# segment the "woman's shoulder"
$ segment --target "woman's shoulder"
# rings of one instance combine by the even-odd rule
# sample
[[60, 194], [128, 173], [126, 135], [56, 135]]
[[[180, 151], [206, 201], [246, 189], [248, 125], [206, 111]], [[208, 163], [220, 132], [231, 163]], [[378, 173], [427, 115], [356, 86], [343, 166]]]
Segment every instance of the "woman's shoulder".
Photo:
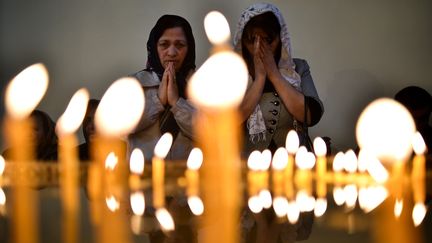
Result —
[[148, 87], [155, 86], [159, 85], [160, 82], [157, 76], [154, 72], [150, 71], [144, 69], [144, 70], [139, 71], [129, 76], [132, 77], [133, 77], [137, 79], [143, 87]]

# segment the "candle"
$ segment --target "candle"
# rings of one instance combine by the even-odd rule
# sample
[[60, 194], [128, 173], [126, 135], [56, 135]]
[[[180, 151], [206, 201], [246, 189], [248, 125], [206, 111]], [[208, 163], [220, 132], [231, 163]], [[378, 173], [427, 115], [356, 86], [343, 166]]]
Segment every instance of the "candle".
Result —
[[332, 164], [334, 175], [334, 181], [333, 196], [335, 203], [339, 206], [341, 206], [345, 201], [345, 196], [343, 191], [341, 187], [342, 181], [342, 175], [343, 177], [342, 171], [344, 167], [344, 153], [342, 152], [338, 152], [335, 156], [333, 160], [333, 164]]
[[287, 165], [288, 161], [288, 153], [286, 149], [282, 147], [277, 149], [274, 155], [272, 162], [272, 174], [273, 192], [275, 197], [278, 197], [283, 195], [284, 190], [283, 183], [284, 175], [284, 171]]
[[318, 197], [314, 212], [315, 216], [318, 217], [322, 216], [326, 210], [327, 206], [326, 193], [327, 195], [326, 180], [326, 176], [327, 164], [326, 159], [327, 149], [326, 144], [322, 138], [318, 137], [314, 139], [313, 145], [315, 153], [317, 157], [316, 166], [316, 185], [317, 197]]
[[296, 186], [298, 190], [296, 197], [296, 204], [300, 207], [300, 211], [305, 212], [312, 211], [314, 208], [315, 200], [312, 196], [312, 174], [311, 170], [315, 164], [315, 157], [313, 153], [307, 151], [307, 149], [303, 146], [301, 146], [298, 151], [295, 158], [295, 162], [297, 166], [298, 170], [297, 170], [294, 178]]
[[[7, 114], [5, 122], [5, 136], [11, 148], [10, 159], [19, 166], [34, 160], [34, 147], [32, 133], [33, 123], [27, 118], [40, 101], [47, 90], [48, 84], [48, 75], [45, 66], [39, 63], [31, 66], [25, 69], [16, 76], [7, 86], [5, 96], [5, 103]], [[19, 180], [15, 181], [16, 185], [13, 189], [12, 216], [12, 236], [13, 242], [22, 243], [33, 243], [38, 241], [37, 218], [37, 200], [35, 192], [26, 185], [27, 176], [23, 175]]]
[[132, 152], [130, 158], [130, 171], [131, 173], [129, 179], [129, 185], [133, 192], [134, 191], [139, 190], [141, 186], [141, 181], [140, 176], [143, 174], [144, 170], [144, 155], [142, 151], [138, 148], [135, 148]]
[[240, 171], [239, 140], [240, 136], [238, 111], [237, 107], [241, 102], [247, 87], [248, 72], [243, 59], [237, 54], [233, 52], [227, 43], [229, 39], [229, 26], [224, 16], [217, 12], [212, 12], [205, 17], [205, 29], [210, 41], [214, 44], [213, 53], [194, 74], [188, 84], [188, 93], [193, 103], [199, 107], [196, 119], [196, 132], [198, 145], [202, 149], [205, 161], [202, 168], [203, 182], [203, 198], [206, 211], [203, 221], [203, 225], [214, 225], [216, 230], [209, 230], [204, 238], [203, 243], [218, 242], [232, 243], [238, 241], [237, 228], [240, 209], [240, 181], [241, 175]]
[[193, 148], [188, 158], [187, 163], [186, 177], [187, 183], [187, 187], [186, 192], [188, 199], [188, 204], [191, 210], [194, 215], [200, 215], [204, 212], [204, 207], [202, 201], [199, 197], [199, 176], [198, 171], [202, 164], [203, 160], [203, 155], [201, 150], [197, 148]]
[[63, 230], [63, 242], [78, 242], [79, 234], [78, 235], [79, 207], [79, 170], [77, 144], [78, 144], [77, 139], [74, 134], [82, 122], [84, 118], [89, 97], [88, 91], [85, 89], [81, 89], [75, 93], [63, 115], [58, 120], [56, 128], [59, 139], [59, 155], [61, 175], [60, 181], [63, 210], [64, 215], [62, 228]]
[[0, 155], [0, 215], [2, 216], [6, 215], [6, 210], [5, 206], [6, 202], [6, 196], [1, 186], [2, 186], [3, 180], [3, 174], [5, 167], [5, 162], [4, 158]]
[[415, 205], [413, 211], [412, 216], [415, 226], [420, 225], [424, 218], [426, 213], [426, 208], [424, 204], [425, 202], [426, 193], [425, 176], [426, 175], [425, 170], [426, 169], [425, 164], [425, 158], [424, 154], [426, 151], [426, 146], [424, 141], [420, 133], [416, 132], [413, 137], [412, 142], [415, 155], [413, 160], [413, 164], [411, 177], [414, 196], [414, 201]]
[[355, 206], [357, 199], [358, 193], [356, 184], [358, 180], [357, 173], [356, 175], [358, 161], [357, 163], [357, 157], [353, 150], [350, 149], [345, 153], [344, 158], [344, 168], [347, 173], [346, 179], [346, 183], [347, 183], [344, 188], [345, 200], [346, 207], [349, 209], [353, 209]]
[[259, 189], [259, 174], [260, 166], [261, 152], [260, 152], [256, 150], [249, 155], [247, 163], [248, 169], [247, 179], [247, 183], [248, 187], [247, 186], [249, 198], [258, 195]]
[[269, 190], [269, 174], [268, 170], [269, 170], [271, 164], [272, 156], [270, 150], [267, 149], [262, 152], [261, 157], [262, 155], [261, 160], [262, 160], [260, 164], [261, 166], [259, 173], [259, 198], [263, 207], [267, 209], [271, 207], [272, 205], [272, 198], [271, 194]]
[[[120, 79], [111, 84], [103, 96], [95, 113], [95, 121], [96, 135], [94, 141], [94, 146], [91, 147], [94, 160], [89, 180], [89, 195], [94, 205], [91, 210], [96, 212], [95, 216], [99, 215], [100, 217], [97, 239], [101, 242], [127, 242], [131, 240], [127, 226], [126, 210], [129, 208], [124, 206], [129, 197], [128, 193], [126, 193], [128, 186], [128, 166], [126, 160], [126, 144], [123, 139], [132, 132], [138, 123], [144, 110], [144, 93], [141, 85], [136, 79], [127, 77]], [[119, 210], [112, 211], [107, 209], [104, 205], [104, 200], [110, 198], [112, 203], [114, 199], [119, 200]], [[104, 170], [105, 163], [109, 154], [116, 157], [117, 162], [115, 168], [108, 170]]]

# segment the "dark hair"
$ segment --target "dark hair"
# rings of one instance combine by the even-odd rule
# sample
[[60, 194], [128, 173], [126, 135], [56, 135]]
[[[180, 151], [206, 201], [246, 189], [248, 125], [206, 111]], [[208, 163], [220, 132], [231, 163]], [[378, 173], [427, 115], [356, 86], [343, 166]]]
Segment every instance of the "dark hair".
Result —
[[38, 126], [37, 120], [40, 121], [41, 126], [43, 126], [38, 129], [42, 129], [44, 137], [36, 141], [36, 155], [37, 159], [42, 160], [57, 160], [57, 145], [58, 141], [57, 136], [55, 132], [55, 128], [56, 124], [55, 123], [46, 112], [39, 110], [33, 110], [30, 116], [35, 122]]
[[432, 98], [430, 94], [424, 89], [416, 86], [408, 86], [399, 91], [395, 96], [395, 100], [399, 101], [401, 103], [405, 106], [410, 110], [417, 110], [426, 108], [430, 110], [432, 109]]
[[186, 37], [188, 46], [188, 51], [184, 60], [182, 66], [179, 71], [176, 75], [177, 84], [179, 89], [179, 94], [181, 97], [185, 97], [186, 82], [186, 78], [190, 71], [196, 68], [195, 61], [196, 58], [195, 53], [195, 43], [194, 38], [191, 27], [187, 20], [182, 17], [175, 15], [164, 15], [160, 17], [151, 31], [147, 42], [147, 46], [148, 58], [147, 63], [146, 70], [150, 70], [155, 72], [161, 80], [164, 70], [164, 69], [160, 61], [157, 50], [157, 43], [159, 39], [163, 34], [166, 29], [178, 27], [182, 28]]

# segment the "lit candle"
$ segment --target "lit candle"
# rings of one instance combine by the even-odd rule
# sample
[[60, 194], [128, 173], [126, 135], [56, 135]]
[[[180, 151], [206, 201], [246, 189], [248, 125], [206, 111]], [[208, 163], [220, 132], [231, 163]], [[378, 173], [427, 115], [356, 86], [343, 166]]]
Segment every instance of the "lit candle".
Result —
[[425, 158], [424, 154], [426, 151], [426, 146], [424, 141], [420, 133], [416, 132], [413, 137], [412, 141], [413, 147], [415, 154], [413, 161], [412, 173], [411, 177], [414, 196], [414, 201], [415, 205], [413, 211], [412, 216], [415, 226], [420, 225], [424, 218], [426, 213], [426, 208], [424, 204], [426, 195], [425, 174], [426, 176], [425, 169], [426, 169], [425, 164]]
[[283, 182], [284, 173], [283, 173], [285, 168], [286, 168], [288, 161], [288, 153], [286, 149], [282, 147], [277, 149], [274, 155], [272, 162], [272, 183], [274, 196], [277, 197], [282, 196], [284, 191]]
[[139, 190], [141, 186], [141, 181], [140, 176], [143, 174], [144, 170], [144, 155], [142, 151], [138, 148], [135, 148], [132, 152], [130, 158], [130, 170], [131, 174], [129, 178], [129, 185], [132, 190], [132, 191]]
[[346, 183], [347, 183], [344, 188], [345, 200], [346, 207], [349, 209], [353, 209], [355, 206], [357, 200], [358, 192], [356, 183], [358, 182], [358, 178], [356, 173], [357, 169], [358, 165], [357, 167], [358, 162], [357, 157], [353, 150], [350, 149], [345, 153], [344, 158], [344, 168], [347, 173], [346, 179]]
[[[94, 140], [94, 146], [91, 147], [94, 160], [91, 171], [89, 171], [89, 196], [92, 201], [92, 211], [101, 212], [99, 221], [101, 230], [98, 236], [102, 242], [124, 242], [129, 241], [127, 221], [125, 210], [129, 208], [125, 206], [129, 196], [127, 192], [129, 171], [128, 173], [128, 164], [126, 160], [126, 144], [123, 139], [132, 132], [138, 123], [144, 110], [144, 93], [141, 85], [136, 79], [127, 77], [120, 79], [111, 84], [103, 96], [95, 113], [95, 120], [96, 136]], [[103, 201], [107, 198], [113, 198], [119, 201], [119, 210], [114, 211], [110, 210], [103, 206]], [[104, 170], [106, 160], [109, 154], [113, 154], [118, 162], [113, 170]], [[99, 214], [95, 212], [95, 217]]]
[[79, 212], [79, 166], [77, 146], [78, 144], [76, 136], [74, 134], [82, 122], [84, 118], [89, 97], [88, 91], [85, 89], [81, 89], [75, 93], [63, 115], [58, 120], [56, 128], [59, 139], [59, 157], [61, 173], [60, 182], [64, 216], [63, 219], [63, 232], [62, 236], [64, 242], [77, 242], [79, 237], [78, 230]]
[[239, 146], [240, 131], [238, 127], [240, 123], [237, 108], [242, 100], [247, 86], [248, 74], [246, 66], [242, 58], [237, 54], [233, 52], [227, 43], [229, 39], [229, 26], [224, 16], [217, 12], [212, 12], [205, 17], [205, 27], [207, 35], [214, 45], [213, 54], [193, 75], [188, 85], [188, 94], [192, 101], [199, 107], [196, 119], [196, 132], [198, 145], [203, 151], [205, 161], [202, 168], [203, 182], [203, 198], [206, 211], [203, 222], [204, 225], [215, 225], [218, 230], [206, 232], [205, 243], [214, 242], [223, 242], [230, 243], [238, 241], [238, 233], [235, 229], [238, 223], [241, 190], [240, 185], [241, 172]]
[[201, 215], [204, 210], [202, 201], [199, 196], [199, 176], [198, 171], [202, 164], [203, 159], [203, 155], [201, 150], [197, 148], [193, 148], [188, 158], [187, 163], [186, 177], [187, 181], [187, 185], [186, 192], [188, 199], [188, 203], [191, 210], [193, 214], [197, 215]]
[[267, 209], [271, 207], [272, 205], [272, 198], [271, 194], [269, 190], [269, 169], [271, 164], [272, 156], [271, 151], [267, 149], [262, 152], [261, 156], [261, 160], [259, 174], [259, 181], [258, 179], [259, 185], [259, 198], [263, 207]]
[[314, 150], [317, 157], [316, 166], [316, 185], [317, 197], [318, 197], [314, 212], [315, 216], [318, 217], [322, 216], [326, 210], [327, 204], [326, 196], [327, 192], [326, 183], [326, 176], [327, 164], [326, 159], [327, 149], [326, 144], [322, 138], [318, 137], [314, 139]]
[[136, 191], [132, 193], [130, 197], [131, 207], [133, 214], [131, 220], [131, 225], [132, 231], [136, 234], [140, 234], [141, 228], [141, 218], [144, 214], [145, 210], [145, 200], [144, 193], [141, 191]]
[[252, 212], [257, 213], [261, 212], [263, 208], [258, 195], [260, 189], [259, 186], [259, 175], [261, 155], [262, 155], [260, 151], [255, 150], [249, 155], [247, 163], [248, 169], [247, 179], [248, 191], [249, 198], [248, 201], [248, 206]]
[[[285, 173], [284, 177], [285, 183], [285, 194], [287, 198], [289, 201], [293, 201], [295, 192], [294, 191], [293, 177], [294, 165], [294, 157], [298, 150], [299, 146], [299, 138], [297, 132], [294, 130], [290, 130], [287, 135], [286, 142], [286, 147], [288, 154], [288, 161], [287, 165], [285, 169]], [[294, 211], [294, 213], [288, 213], [291, 217], [295, 217], [290, 219], [291, 224], [292, 223], [296, 222], [296, 211], [295, 207], [291, 206], [290, 208], [294, 208], [290, 211]], [[291, 203], [290, 204], [290, 205], [295, 204], [295, 202]]]
[[341, 206], [345, 201], [345, 196], [343, 191], [341, 187], [342, 183], [342, 178], [343, 176], [342, 171], [344, 167], [344, 154], [343, 152], [339, 152], [334, 156], [332, 167], [333, 167], [334, 181], [333, 196], [335, 203], [339, 206]]
[[5, 216], [6, 214], [6, 210], [5, 206], [6, 202], [6, 196], [1, 186], [2, 186], [3, 180], [3, 175], [5, 167], [5, 162], [4, 158], [0, 155], [0, 215]]
[[315, 200], [312, 196], [312, 174], [311, 170], [315, 164], [316, 159], [313, 153], [307, 151], [307, 149], [303, 146], [301, 146], [298, 151], [295, 158], [295, 162], [297, 166], [298, 170], [296, 171], [295, 178], [295, 183], [298, 190], [296, 197], [296, 204], [300, 207], [300, 211], [305, 212], [312, 211], [314, 208]]
[[[28, 117], [32, 111], [38, 104], [47, 90], [48, 84], [48, 75], [45, 66], [39, 63], [31, 66], [25, 69], [14, 78], [7, 86], [5, 96], [5, 103], [7, 114], [5, 122], [5, 136], [7, 141], [11, 148], [10, 160], [17, 164], [27, 163], [34, 160], [34, 143], [32, 135], [33, 124]], [[27, 176], [23, 176], [17, 181], [13, 182], [17, 184], [14, 190], [12, 208], [12, 216], [13, 242], [22, 243], [33, 243], [38, 241], [37, 218], [37, 199], [34, 191], [25, 185]]]

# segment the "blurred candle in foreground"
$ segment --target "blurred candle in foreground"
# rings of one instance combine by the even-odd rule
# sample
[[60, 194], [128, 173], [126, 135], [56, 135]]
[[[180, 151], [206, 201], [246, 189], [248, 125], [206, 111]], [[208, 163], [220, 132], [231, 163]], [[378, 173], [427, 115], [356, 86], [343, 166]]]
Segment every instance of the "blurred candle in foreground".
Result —
[[203, 204], [199, 196], [199, 173], [198, 171], [202, 164], [203, 160], [203, 156], [202, 151], [198, 148], [194, 148], [190, 153], [187, 162], [187, 168], [186, 173], [187, 185], [186, 192], [188, 199], [188, 203], [191, 210], [195, 215], [201, 215], [204, 209]]
[[[6, 88], [5, 96], [6, 118], [4, 124], [5, 138], [10, 147], [10, 156], [9, 160], [20, 165], [34, 161], [35, 156], [34, 151], [33, 123], [28, 117], [43, 97], [48, 87], [48, 74], [44, 65], [40, 63], [29, 66], [12, 79]], [[12, 207], [12, 236], [13, 242], [22, 243], [31, 243], [38, 242], [37, 215], [37, 200], [34, 189], [29, 189], [27, 183], [28, 175], [24, 174], [19, 178], [12, 178], [17, 185], [13, 188]]]
[[76, 92], [71, 99], [66, 109], [57, 122], [56, 129], [59, 140], [59, 158], [61, 174], [60, 180], [63, 210], [64, 214], [62, 227], [63, 231], [63, 242], [78, 242], [79, 236], [78, 226], [79, 218], [79, 164], [77, 147], [78, 143], [76, 136], [74, 134], [78, 129], [84, 118], [89, 98], [89, 94], [87, 90], [83, 88]]
[[414, 196], [414, 201], [415, 205], [412, 213], [412, 217], [415, 225], [416, 226], [420, 225], [424, 218], [426, 214], [426, 208], [425, 204], [426, 194], [426, 184], [425, 186], [426, 179], [426, 175], [425, 158], [424, 154], [426, 151], [426, 146], [424, 140], [419, 132], [416, 132], [413, 137], [412, 141], [413, 147], [415, 154], [413, 161], [412, 173], [411, 178]]

